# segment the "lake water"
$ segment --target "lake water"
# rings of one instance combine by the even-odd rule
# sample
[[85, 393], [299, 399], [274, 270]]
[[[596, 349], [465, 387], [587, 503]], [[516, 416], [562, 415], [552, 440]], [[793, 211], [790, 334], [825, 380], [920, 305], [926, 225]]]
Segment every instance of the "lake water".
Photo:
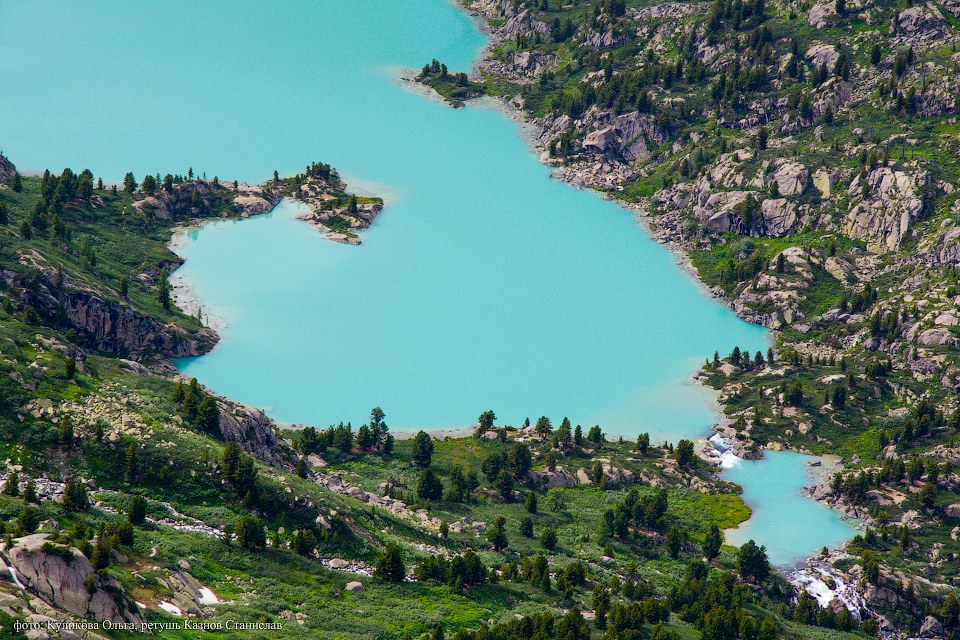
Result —
[[358, 247], [333, 244], [293, 217], [296, 204], [284, 204], [271, 213], [241, 222], [217, 222], [183, 237], [178, 249], [188, 262], [176, 275], [193, 286], [208, 312], [226, 321], [221, 343], [207, 356], [179, 363], [183, 371], [222, 393], [264, 408], [277, 420], [322, 425], [342, 420], [362, 421], [379, 404], [393, 429], [463, 427], [488, 407], [511, 425], [542, 414], [629, 435], [650, 430], [655, 440], [702, 436], [713, 420], [709, 393], [689, 383], [689, 374], [716, 350], [726, 354], [733, 346], [766, 351], [767, 333], [738, 319], [677, 268], [672, 255], [648, 238], [631, 214], [595, 195], [557, 183], [530, 152], [514, 124], [495, 110], [473, 105], [456, 111], [412, 91], [396, 80], [402, 68], [418, 68], [435, 56], [455, 70], [468, 69], [486, 41], [466, 15], [444, 0], [355, 0], [351, 2], [172, 2], [161, 12], [117, 1], [80, 4], [45, 2], [0, 5], [0, 82], [9, 89], [0, 100], [0, 147], [23, 169], [89, 168], [111, 181], [126, 173], [187, 172], [258, 182], [278, 171], [290, 175], [314, 160], [333, 163], [353, 185], [386, 197], [389, 205]]
[[851, 522], [839, 513], [801, 494], [802, 487], [814, 483], [808, 463], [812, 457], [790, 451], [773, 451], [767, 450], [762, 460], [742, 462], [724, 471], [724, 478], [744, 486], [743, 498], [753, 510], [753, 516], [738, 529], [726, 531], [726, 542], [739, 546], [751, 539], [766, 546], [771, 563], [783, 566], [793, 565], [823, 547], [833, 548], [839, 546], [855, 534]]

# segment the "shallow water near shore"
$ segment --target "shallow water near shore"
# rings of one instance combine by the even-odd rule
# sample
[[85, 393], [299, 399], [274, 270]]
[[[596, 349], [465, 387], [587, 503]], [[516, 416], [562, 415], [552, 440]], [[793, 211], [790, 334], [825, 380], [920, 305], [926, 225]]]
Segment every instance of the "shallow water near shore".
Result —
[[743, 461], [725, 470], [722, 477], [744, 487], [742, 498], [753, 509], [752, 517], [739, 528], [725, 532], [727, 543], [739, 546], [751, 539], [766, 546], [771, 564], [787, 567], [795, 565], [823, 547], [834, 548], [855, 535], [854, 523], [849, 519], [801, 493], [802, 488], [815, 482], [808, 464], [817, 458], [791, 451], [765, 451], [763, 460]]
[[[767, 331], [743, 322], [678, 269], [673, 255], [648, 238], [632, 214], [600, 197], [553, 181], [504, 114], [475, 104], [455, 111], [397, 82], [397, 68], [418, 68], [435, 56], [454, 70], [467, 70], [486, 42], [467, 16], [445, 0], [409, 0], [399, 3], [358, 0], [348, 3], [172, 3], [166, 14], [190, 19], [157, 20], [145, 10], [115, 1], [78, 6], [47, 1], [0, 8], [0, 78], [17, 89], [0, 99], [0, 143], [21, 169], [89, 168], [106, 180], [120, 180], [124, 173], [187, 173], [259, 182], [273, 173], [293, 174], [313, 160], [335, 164], [352, 185], [388, 197], [388, 206], [358, 247], [333, 244], [295, 217], [298, 205], [286, 201], [272, 212], [240, 222], [222, 221], [184, 233], [177, 245], [187, 264], [174, 275], [199, 297], [206, 312], [222, 320], [222, 341], [209, 355], [179, 362], [181, 369], [222, 394], [265, 408], [279, 421], [320, 425], [366, 418], [371, 407], [381, 405], [393, 430], [457, 428], [491, 407], [505, 424], [545, 414], [629, 437], [648, 430], [655, 442], [702, 436], [714, 421], [711, 392], [691, 383], [689, 374], [716, 350], [767, 350]], [[741, 478], [757, 501], [754, 523], [767, 520], [765, 477], [781, 465], [774, 455]], [[813, 552], [821, 545], [793, 536], [791, 522], [769, 521], [755, 537], [773, 550], [775, 537], [788, 538], [796, 556]], [[792, 495], [806, 481], [784, 472], [782, 490]]]

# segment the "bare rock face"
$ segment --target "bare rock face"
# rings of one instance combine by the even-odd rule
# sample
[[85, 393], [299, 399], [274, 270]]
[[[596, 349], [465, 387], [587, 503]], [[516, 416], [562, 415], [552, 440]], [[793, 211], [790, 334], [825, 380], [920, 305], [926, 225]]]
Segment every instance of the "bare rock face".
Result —
[[834, 115], [840, 111], [852, 100], [854, 86], [851, 82], [843, 80], [837, 77], [833, 77], [817, 89], [815, 93], [813, 105], [813, 112], [816, 117], [822, 117], [826, 113], [828, 106]]
[[807, 187], [809, 180], [809, 171], [805, 166], [796, 161], [785, 159], [778, 159], [772, 164], [773, 174], [772, 179], [776, 182], [779, 193], [784, 196], [798, 196], [802, 194]]
[[536, 486], [546, 489], [561, 487], [571, 487], [579, 484], [577, 477], [561, 467], [557, 467], [554, 471], [545, 470], [543, 471], [531, 471], [530, 476]]
[[910, 172], [898, 171], [885, 167], [878, 167], [862, 177], [858, 175], [850, 184], [848, 191], [851, 201], [857, 203], [841, 222], [842, 231], [847, 235], [865, 241], [870, 249], [879, 252], [897, 249], [909, 233], [912, 226], [924, 211], [928, 174], [924, 171]]
[[283, 447], [274, 429], [272, 420], [258, 409], [235, 401], [219, 399], [217, 403], [220, 411], [220, 420], [219, 429], [225, 441], [239, 443], [242, 449], [254, 457], [274, 466], [288, 470], [292, 469], [294, 464], [287, 450]]
[[813, 183], [815, 187], [820, 193], [822, 197], [829, 198], [836, 183], [836, 173], [830, 170], [822, 167], [815, 172], [813, 176]]
[[513, 39], [520, 35], [532, 35], [536, 33], [543, 35], [548, 34], [550, 30], [547, 24], [537, 19], [531, 14], [529, 10], [524, 10], [510, 18], [498, 32], [498, 36], [507, 39]]
[[52, 276], [46, 273], [38, 282], [31, 285], [18, 281], [15, 274], [8, 272], [3, 274], [9, 285], [24, 286], [20, 301], [31, 306], [47, 321], [63, 322], [77, 331], [78, 344], [105, 352], [136, 358], [150, 354], [160, 354], [167, 357], [195, 356], [208, 350], [216, 343], [216, 335], [211, 329], [203, 328], [192, 334], [177, 326], [164, 324], [119, 301], [108, 301], [92, 290], [73, 289], [68, 286], [57, 287]]
[[611, 27], [602, 32], [595, 31], [587, 36], [585, 40], [586, 44], [596, 49], [615, 48], [622, 46], [630, 41], [630, 36], [623, 33], [615, 33]]
[[818, 0], [810, 9], [808, 13], [808, 21], [810, 25], [818, 29], [821, 29], [827, 26], [837, 17], [836, 8], [836, 3], [831, 0]]
[[828, 71], [832, 71], [839, 56], [835, 46], [818, 42], [812, 44], [805, 53], [805, 56], [813, 66], [818, 67], [825, 65]]
[[947, 636], [945, 629], [938, 619], [932, 616], [927, 616], [922, 623], [919, 634], [919, 638], [946, 638]]
[[16, 173], [16, 169], [13, 163], [1, 154], [0, 155], [0, 182], [6, 182], [12, 179]]
[[56, 546], [56, 552], [44, 548], [48, 534], [34, 534], [17, 539], [13, 548], [6, 551], [6, 555], [18, 578], [26, 587], [51, 605], [76, 615], [115, 622], [129, 621], [133, 622], [142, 620], [138, 613], [127, 608], [123, 602], [119, 602], [103, 588], [102, 577], [95, 577], [95, 589], [92, 594], [86, 586], [93, 571], [90, 561], [76, 548]]
[[833, 277], [845, 284], [852, 284], [856, 279], [856, 269], [848, 262], [842, 258], [834, 256], [830, 256], [825, 260], [824, 265], [825, 270]]
[[896, 19], [896, 25], [897, 33], [906, 37], [911, 44], [922, 44], [941, 39], [946, 35], [946, 23], [943, 17], [923, 5], [908, 8], [901, 12]]
[[222, 184], [204, 180], [198, 179], [171, 185], [170, 190], [163, 189], [134, 203], [134, 207], [144, 215], [153, 218], [168, 219], [176, 217], [195, 217], [217, 207], [229, 205], [233, 212], [244, 217], [269, 211], [281, 200], [279, 195], [259, 186], [239, 185], [235, 190]]
[[960, 226], [949, 230], [942, 236], [932, 250], [924, 257], [926, 264], [947, 264], [960, 265]]
[[583, 141], [583, 149], [586, 153], [602, 155], [629, 163], [638, 160], [647, 160], [650, 156], [650, 148], [664, 143], [668, 138], [669, 132], [658, 126], [654, 116], [637, 112], [632, 112], [616, 116], [610, 112], [601, 112], [592, 109], [582, 120], [581, 126], [589, 131]]
[[765, 199], [761, 205], [761, 212], [766, 235], [778, 237], [787, 234], [797, 225], [798, 220], [796, 203], [783, 198]]
[[941, 346], [946, 345], [955, 346], [957, 341], [948, 330], [940, 328], [932, 328], [924, 331], [917, 336], [917, 342], [922, 345], [927, 346]]

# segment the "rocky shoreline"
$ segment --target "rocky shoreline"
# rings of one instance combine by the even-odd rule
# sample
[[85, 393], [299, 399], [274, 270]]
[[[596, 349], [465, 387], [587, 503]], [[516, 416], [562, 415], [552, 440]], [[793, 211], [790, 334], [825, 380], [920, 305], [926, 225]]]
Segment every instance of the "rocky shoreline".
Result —
[[[579, 189], [587, 188], [603, 191], [602, 186], [609, 182], [611, 168], [604, 163], [587, 164], [571, 168], [560, 165], [551, 159], [547, 142], [552, 127], [549, 122], [532, 119], [522, 110], [523, 102], [519, 95], [510, 100], [488, 96], [472, 99], [472, 103], [496, 109], [520, 126], [520, 135], [544, 164], [554, 167], [551, 176]], [[677, 267], [692, 278], [708, 296], [721, 301], [746, 322], [757, 323], [757, 317], [745, 307], [736, 304], [702, 280], [690, 257], [694, 245], [684, 238], [679, 218], [673, 219], [667, 216], [654, 217], [645, 205], [625, 201], [607, 190], [603, 196], [634, 214], [639, 224], [651, 239], [668, 248], [673, 256]], [[763, 448], [747, 449], [745, 444], [735, 438], [729, 419], [725, 420], [721, 409], [713, 429], [726, 445], [726, 450], [720, 450], [710, 434], [702, 439], [699, 451], [701, 457], [722, 468], [726, 456], [732, 455], [742, 459], [757, 459], [763, 457]], [[851, 508], [827, 499], [830, 494], [829, 483], [834, 474], [844, 470], [841, 459], [832, 456], [828, 463], [819, 465], [815, 482], [807, 487], [808, 497], [849, 516]], [[481, 72], [497, 74], [497, 69], [490, 57], [493, 47], [501, 40], [490, 27], [485, 16], [464, 6], [461, 1], [460, 6], [475, 20], [482, 32], [490, 36], [491, 40], [474, 66], [474, 77], [479, 77]], [[695, 370], [691, 376], [694, 381], [712, 392], [718, 403], [722, 392], [706, 385]], [[812, 556], [804, 563], [812, 567], [818, 561], [818, 556]], [[776, 345], [776, 328], [771, 328], [771, 345]]]

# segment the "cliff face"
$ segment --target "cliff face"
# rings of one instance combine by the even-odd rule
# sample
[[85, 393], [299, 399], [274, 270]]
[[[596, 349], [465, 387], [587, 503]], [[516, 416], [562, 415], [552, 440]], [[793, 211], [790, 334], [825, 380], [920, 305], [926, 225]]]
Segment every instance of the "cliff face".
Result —
[[22, 288], [19, 301], [35, 309], [44, 322], [63, 325], [76, 331], [78, 345], [108, 353], [138, 358], [153, 354], [169, 357], [195, 356], [207, 351], [216, 343], [217, 337], [213, 330], [203, 327], [192, 333], [174, 324], [165, 324], [135, 309], [124, 302], [107, 300], [100, 294], [90, 290], [82, 290], [63, 285], [57, 287], [52, 276], [47, 274], [32, 282], [26, 282], [22, 275], [8, 271], [3, 273], [8, 285]]
[[291, 452], [277, 436], [273, 421], [257, 408], [227, 399], [221, 399], [217, 402], [220, 413], [219, 428], [223, 439], [228, 442], [237, 442], [249, 454], [266, 463], [282, 469], [292, 470], [295, 464]]
[[0, 154], [0, 182], [6, 182], [12, 179], [16, 173], [16, 169], [13, 163], [9, 161], [6, 157]]
[[[118, 599], [103, 587], [109, 587], [116, 593], [120, 587], [108, 578], [94, 574], [90, 561], [78, 549], [56, 545], [50, 548], [46, 534], [33, 534], [16, 539], [13, 547], [5, 550], [6, 556], [18, 580], [29, 590], [51, 605], [81, 617], [90, 617], [98, 621], [108, 620], [115, 623], [142, 621], [140, 614], [129, 609], [123, 599]], [[51, 548], [58, 548], [60, 552], [52, 552]]]

